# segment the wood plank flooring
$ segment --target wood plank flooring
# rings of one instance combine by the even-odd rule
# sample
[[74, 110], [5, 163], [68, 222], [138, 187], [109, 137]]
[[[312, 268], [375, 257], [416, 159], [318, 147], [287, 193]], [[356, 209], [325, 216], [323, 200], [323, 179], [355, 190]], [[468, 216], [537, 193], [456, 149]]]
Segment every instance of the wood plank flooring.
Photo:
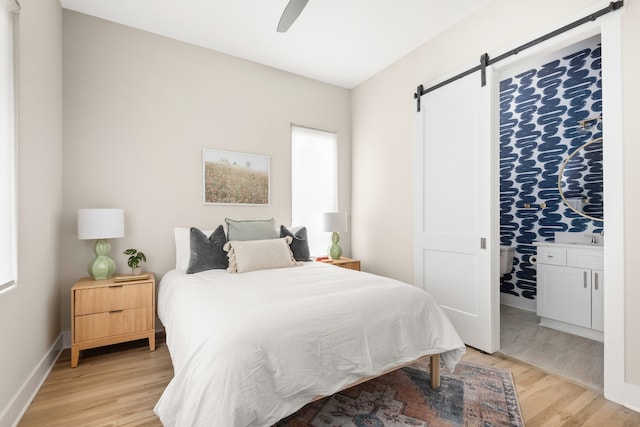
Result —
[[76, 368], [70, 368], [70, 350], [64, 350], [47, 379], [24, 415], [18, 426], [88, 426], [162, 426], [152, 409], [174, 374], [168, 350], [163, 340], [155, 342], [158, 348], [150, 353], [147, 340], [82, 351], [79, 364]]
[[[174, 373], [169, 354], [163, 340], [159, 338], [157, 351], [149, 352], [145, 341], [86, 351], [81, 354], [80, 363], [76, 369], [70, 369], [70, 351], [65, 350], [19, 424], [20, 427], [49, 426], [162, 426], [152, 409]], [[468, 347], [464, 360], [472, 363], [492, 366], [509, 370], [513, 373], [525, 424], [529, 427], [544, 426], [640, 426], [640, 414], [604, 399], [600, 391], [580, 385], [569, 380], [499, 354], [487, 355]]]

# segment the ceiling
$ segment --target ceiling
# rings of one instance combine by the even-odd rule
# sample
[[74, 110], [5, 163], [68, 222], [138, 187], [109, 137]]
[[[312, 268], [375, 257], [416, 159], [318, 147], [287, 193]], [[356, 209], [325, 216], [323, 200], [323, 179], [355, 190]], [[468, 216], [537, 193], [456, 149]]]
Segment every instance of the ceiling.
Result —
[[64, 8], [143, 30], [259, 63], [345, 88], [353, 88], [441, 32], [488, 3], [491, 0], [310, 0], [298, 19], [286, 33], [277, 33], [276, 28], [281, 14], [289, 0], [59, 0]]

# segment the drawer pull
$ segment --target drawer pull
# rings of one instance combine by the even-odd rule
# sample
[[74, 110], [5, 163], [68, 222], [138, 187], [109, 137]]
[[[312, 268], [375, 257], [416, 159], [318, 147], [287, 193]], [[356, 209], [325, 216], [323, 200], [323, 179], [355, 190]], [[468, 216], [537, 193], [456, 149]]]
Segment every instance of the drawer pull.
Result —
[[587, 272], [585, 272], [587, 271], [583, 272], [583, 279], [584, 287], [586, 290], [587, 286]]
[[124, 286], [121, 284], [119, 285], [110, 285], [109, 288], [121, 288]]
[[121, 309], [119, 310], [113, 310], [109, 311], [110, 314], [119, 313], [123, 312], [123, 310]]

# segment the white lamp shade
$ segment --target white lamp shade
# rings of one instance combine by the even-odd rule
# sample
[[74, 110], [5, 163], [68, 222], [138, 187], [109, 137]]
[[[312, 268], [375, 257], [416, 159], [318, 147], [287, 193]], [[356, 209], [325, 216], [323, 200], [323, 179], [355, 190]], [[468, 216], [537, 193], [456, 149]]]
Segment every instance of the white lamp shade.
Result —
[[328, 213], [323, 213], [323, 230], [326, 232], [347, 232], [347, 213], [343, 212], [330, 212]]
[[77, 216], [78, 239], [103, 239], [124, 237], [124, 214], [122, 209], [78, 209]]

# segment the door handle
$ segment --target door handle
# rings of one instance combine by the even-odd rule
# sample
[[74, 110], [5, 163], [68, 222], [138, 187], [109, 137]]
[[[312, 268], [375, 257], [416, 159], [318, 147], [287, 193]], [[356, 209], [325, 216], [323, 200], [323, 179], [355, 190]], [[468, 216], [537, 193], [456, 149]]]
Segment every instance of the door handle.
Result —
[[594, 287], [597, 292], [598, 289], [598, 273], [594, 273]]
[[482, 237], [480, 239], [480, 248], [484, 250], [485, 248], [486, 250], [486, 238]]
[[587, 273], [585, 270], [583, 273], [583, 281], [584, 287], [586, 290], [587, 286]]

